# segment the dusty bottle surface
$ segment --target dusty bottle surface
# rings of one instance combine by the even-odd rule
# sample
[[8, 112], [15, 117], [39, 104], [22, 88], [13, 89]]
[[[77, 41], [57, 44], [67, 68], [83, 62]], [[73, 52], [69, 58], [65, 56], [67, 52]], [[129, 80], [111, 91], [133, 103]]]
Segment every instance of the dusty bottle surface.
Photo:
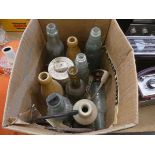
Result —
[[[57, 93], [53, 93], [49, 95], [46, 99], [47, 107], [48, 105], [47, 115], [58, 115], [63, 113], [66, 112], [72, 111], [72, 105], [69, 99]], [[69, 118], [67, 117], [69, 116], [63, 116], [65, 117], [57, 118], [58, 119], [64, 120]]]
[[38, 77], [38, 81], [40, 82], [41, 86], [41, 93], [45, 98], [50, 94], [55, 92], [60, 94], [62, 95], [64, 94], [62, 86], [55, 80], [53, 79], [52, 78], [49, 74], [48, 72], [41, 72]]
[[94, 77], [94, 81], [92, 83], [90, 89], [90, 93], [92, 97], [93, 94], [97, 94], [92, 98], [92, 100], [95, 104], [98, 110], [98, 113], [97, 118], [93, 124], [93, 127], [97, 130], [105, 128], [105, 117], [106, 107], [105, 94], [103, 86], [98, 92], [99, 85], [100, 87], [101, 74], [98, 72], [96, 72], [96, 76]]
[[103, 50], [102, 45], [101, 30], [100, 28], [95, 26], [95, 27], [92, 28], [88, 39], [86, 44], [85, 51], [85, 52], [89, 66], [90, 71], [92, 71], [96, 69], [100, 68], [101, 59], [102, 59]]
[[50, 23], [46, 26], [47, 40], [46, 47], [48, 54], [47, 53], [48, 58], [47, 61], [49, 62], [53, 59], [60, 56], [64, 56], [64, 46], [62, 42], [59, 38], [58, 30], [57, 29], [55, 24], [54, 23]]
[[78, 70], [78, 74], [81, 80], [82, 79], [85, 83], [86, 84], [87, 84], [89, 79], [89, 72], [87, 60], [86, 55], [84, 53], [80, 53], [78, 54], [77, 55], [75, 61], [75, 66], [76, 66]]
[[86, 86], [83, 80], [81, 80], [78, 76], [78, 71], [76, 67], [70, 67], [68, 70], [69, 80], [66, 85], [66, 93], [67, 95], [74, 104], [77, 100], [82, 99], [85, 93]]
[[68, 36], [67, 43], [68, 46], [66, 56], [72, 60], [73, 62], [75, 60], [76, 56], [80, 51], [80, 49], [78, 45], [78, 39], [74, 36], [70, 36], [69, 38]]

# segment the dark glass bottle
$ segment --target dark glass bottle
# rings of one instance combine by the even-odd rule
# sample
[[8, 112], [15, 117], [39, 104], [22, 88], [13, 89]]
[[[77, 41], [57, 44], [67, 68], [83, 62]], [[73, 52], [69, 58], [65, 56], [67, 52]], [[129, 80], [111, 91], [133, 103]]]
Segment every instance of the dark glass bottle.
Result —
[[96, 26], [91, 29], [89, 37], [87, 41], [85, 49], [85, 53], [87, 57], [88, 62], [90, 71], [92, 71], [96, 69], [100, 68], [101, 59], [102, 59], [103, 50], [102, 45], [101, 30], [99, 27]]
[[59, 38], [58, 30], [57, 29], [55, 24], [53, 23], [49, 23], [46, 27], [47, 39], [46, 48], [48, 53], [47, 55], [49, 59], [48, 58], [48, 62], [49, 62], [53, 59], [60, 56], [64, 56], [64, 46], [62, 42]]
[[67, 95], [74, 104], [77, 100], [78, 100], [83, 98], [85, 93], [86, 86], [83, 80], [81, 80], [78, 76], [78, 71], [76, 67], [70, 67], [68, 70], [69, 80], [66, 85], [66, 93]]

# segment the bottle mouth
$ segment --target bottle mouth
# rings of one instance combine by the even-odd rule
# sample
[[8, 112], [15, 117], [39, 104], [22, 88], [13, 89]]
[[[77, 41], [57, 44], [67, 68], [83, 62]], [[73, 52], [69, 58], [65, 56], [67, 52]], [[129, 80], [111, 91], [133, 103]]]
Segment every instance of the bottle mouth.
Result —
[[90, 105], [90, 104], [85, 103], [80, 106], [79, 107], [79, 113], [80, 115], [86, 117], [84, 116], [88, 116], [92, 113], [92, 109]]
[[60, 98], [58, 94], [54, 93], [52, 94], [50, 94], [46, 99], [46, 101], [48, 105], [53, 107], [54, 108], [58, 106], [60, 102]]
[[86, 55], [83, 53], [79, 53], [78, 55], [77, 53], [76, 60], [79, 62], [85, 62], [86, 61], [87, 63]]
[[39, 81], [42, 82], [47, 81], [49, 78], [49, 73], [47, 72], [41, 72], [38, 77]]
[[92, 35], [90, 36], [96, 37], [100, 37], [101, 35], [101, 29], [98, 27], [96, 26], [92, 28], [90, 34]]
[[68, 74], [71, 76], [76, 76], [78, 73], [78, 69], [75, 67], [73, 66], [68, 69]]
[[1, 50], [5, 53], [9, 53], [8, 52], [12, 51], [12, 47], [8, 46], [6, 47], [5, 47]]
[[69, 38], [68, 36], [67, 43], [69, 45], [70, 45], [74, 46], [78, 44], [78, 41], [76, 37], [74, 36], [70, 36]]
[[57, 34], [58, 32], [55, 24], [53, 23], [49, 23], [46, 27], [47, 36], [48, 35], [53, 36]]

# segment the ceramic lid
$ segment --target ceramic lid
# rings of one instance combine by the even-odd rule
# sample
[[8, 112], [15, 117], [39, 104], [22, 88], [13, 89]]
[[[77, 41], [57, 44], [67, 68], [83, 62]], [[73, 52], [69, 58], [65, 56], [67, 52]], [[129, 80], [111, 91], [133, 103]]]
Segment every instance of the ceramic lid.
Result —
[[54, 79], [59, 80], [64, 80], [69, 78], [68, 73], [67, 74], [68, 68], [69, 68], [75, 65], [73, 63], [69, 58], [65, 57], [58, 57], [54, 59], [50, 62], [50, 63], [48, 67], [48, 71], [49, 73]]

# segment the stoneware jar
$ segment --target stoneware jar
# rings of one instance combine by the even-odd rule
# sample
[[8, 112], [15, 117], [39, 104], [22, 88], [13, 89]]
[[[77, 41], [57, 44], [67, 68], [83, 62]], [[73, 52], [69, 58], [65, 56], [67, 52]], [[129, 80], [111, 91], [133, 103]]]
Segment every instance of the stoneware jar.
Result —
[[78, 100], [80, 101], [76, 102], [73, 108], [73, 110], [78, 110], [78, 114], [74, 116], [75, 121], [80, 124], [83, 125], [89, 125], [93, 123], [96, 120], [97, 116], [97, 112], [98, 114], [96, 106], [91, 100], [85, 99], [81, 99], [83, 100]]
[[48, 67], [48, 71], [51, 77], [56, 80], [64, 86], [69, 79], [68, 73], [68, 69], [72, 66], [74, 66], [74, 64], [69, 58], [65, 57], [58, 57], [54, 59], [50, 62], [50, 63]]
[[53, 79], [52, 78], [49, 74], [48, 72], [41, 72], [38, 77], [38, 79], [41, 85], [41, 91], [42, 95], [46, 98], [49, 94], [56, 92], [54, 93], [58, 93], [62, 95], [64, 94], [62, 86], [55, 80]]
[[75, 59], [77, 54], [80, 53], [80, 49], [78, 45], [78, 41], [76, 37], [74, 36], [70, 36], [69, 38], [68, 36], [67, 43], [68, 46], [66, 56], [72, 60], [73, 62]]

